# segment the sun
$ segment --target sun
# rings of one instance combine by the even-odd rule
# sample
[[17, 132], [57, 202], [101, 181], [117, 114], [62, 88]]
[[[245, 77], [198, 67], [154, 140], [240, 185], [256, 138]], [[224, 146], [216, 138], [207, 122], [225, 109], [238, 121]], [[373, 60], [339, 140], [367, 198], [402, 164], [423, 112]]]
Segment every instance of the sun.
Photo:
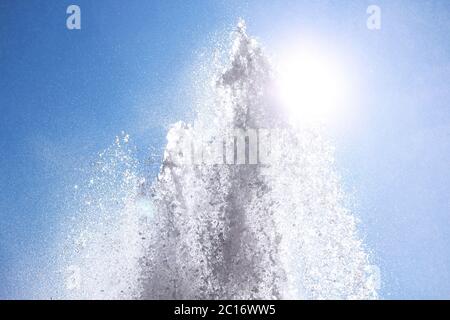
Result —
[[286, 55], [282, 56], [278, 64], [278, 75], [277, 80], [278, 90], [282, 104], [286, 108], [292, 120], [296, 122], [307, 122], [311, 123], [326, 122], [337, 116], [349, 93], [349, 84], [344, 72], [342, 70], [341, 66], [332, 54], [324, 54], [317, 50], [309, 48], [300, 48], [290, 52]]

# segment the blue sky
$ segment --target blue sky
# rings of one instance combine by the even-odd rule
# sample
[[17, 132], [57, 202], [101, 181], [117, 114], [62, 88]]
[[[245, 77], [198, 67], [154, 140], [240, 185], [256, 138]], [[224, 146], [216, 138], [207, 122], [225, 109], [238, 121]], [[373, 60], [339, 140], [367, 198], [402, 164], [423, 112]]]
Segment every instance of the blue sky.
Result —
[[[346, 129], [332, 132], [336, 147], [337, 164], [347, 188], [356, 198], [356, 210], [365, 240], [382, 272], [383, 285], [381, 293], [384, 298], [450, 298], [450, 93], [448, 83], [450, 79], [450, 5], [444, 1], [241, 1], [22, 1], [5, 0], [0, 3], [0, 177], [0, 298], [29, 297], [40, 272], [55, 257], [52, 249], [65, 206], [65, 192], [81, 179], [78, 169], [85, 166], [123, 130], [130, 133], [144, 154], [149, 146], [162, 148], [167, 127], [172, 122], [190, 117], [191, 109], [182, 103], [187, 94], [186, 77], [202, 49], [210, 45], [214, 34], [226, 32], [241, 17], [246, 19], [250, 33], [258, 37], [268, 52], [275, 54], [289, 42], [301, 42], [304, 36], [346, 55], [359, 79], [355, 113], [350, 117], [343, 117], [339, 126]], [[82, 30], [69, 32], [65, 27], [67, 5], [78, 4], [82, 12]], [[368, 4], [378, 4], [382, 10], [382, 29], [370, 32], [366, 26]]]

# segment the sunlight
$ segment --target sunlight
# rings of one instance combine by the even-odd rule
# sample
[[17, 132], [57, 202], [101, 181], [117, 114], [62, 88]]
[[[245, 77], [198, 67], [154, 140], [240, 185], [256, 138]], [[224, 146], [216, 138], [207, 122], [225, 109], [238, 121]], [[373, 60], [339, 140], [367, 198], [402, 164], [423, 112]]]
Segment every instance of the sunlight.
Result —
[[303, 48], [295, 50], [290, 54], [281, 57], [279, 65], [278, 85], [279, 89], [280, 97], [284, 106], [288, 109], [293, 121], [320, 122], [328, 121], [337, 115], [341, 106], [345, 103], [348, 93], [349, 85], [344, 73], [341, 69], [333, 56], [322, 54], [311, 48]]

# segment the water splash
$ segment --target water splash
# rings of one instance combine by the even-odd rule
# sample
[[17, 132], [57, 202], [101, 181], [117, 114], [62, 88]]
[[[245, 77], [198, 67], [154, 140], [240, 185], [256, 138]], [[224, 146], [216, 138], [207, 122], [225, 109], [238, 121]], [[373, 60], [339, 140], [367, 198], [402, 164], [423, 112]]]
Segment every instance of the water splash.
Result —
[[[96, 298], [234, 299], [368, 299], [377, 298], [377, 289], [368, 256], [358, 235], [355, 218], [345, 207], [341, 184], [334, 168], [332, 149], [314, 129], [292, 127], [279, 105], [273, 85], [274, 74], [257, 41], [247, 36], [244, 23], [240, 22], [235, 33], [229, 63], [215, 78], [213, 103], [200, 110], [193, 124], [177, 123], [168, 132], [168, 141], [159, 175], [154, 183], [144, 183], [138, 172], [138, 164], [119, 138], [114, 147], [101, 156], [98, 173], [92, 185], [85, 193], [84, 229], [73, 238], [78, 248], [71, 256], [83, 275], [73, 291], [75, 297]], [[237, 143], [234, 139], [237, 130], [245, 132], [256, 130], [260, 143], [262, 129], [268, 132], [267, 137], [277, 142], [270, 145], [270, 160], [268, 164], [250, 163], [250, 139], [244, 151], [247, 164], [236, 164]], [[208, 140], [201, 154], [201, 163], [191, 163], [196, 151], [182, 153], [180, 147], [198, 140], [204, 141]], [[219, 156], [210, 148], [213, 144], [223, 146], [224, 156]]]
[[138, 298], [140, 259], [145, 253], [144, 249], [145, 229], [148, 225], [148, 220], [153, 213], [152, 206], [140, 197], [140, 187], [144, 182], [139, 172], [137, 161], [129, 141], [129, 135], [123, 134], [117, 137], [113, 145], [98, 155], [98, 159], [93, 165], [91, 177], [84, 185], [78, 185], [74, 187], [75, 196], [79, 205], [76, 212], [72, 218], [74, 225], [70, 231], [69, 240], [62, 257], [63, 272], [65, 284], [64, 298], [89, 299], [125, 299]]

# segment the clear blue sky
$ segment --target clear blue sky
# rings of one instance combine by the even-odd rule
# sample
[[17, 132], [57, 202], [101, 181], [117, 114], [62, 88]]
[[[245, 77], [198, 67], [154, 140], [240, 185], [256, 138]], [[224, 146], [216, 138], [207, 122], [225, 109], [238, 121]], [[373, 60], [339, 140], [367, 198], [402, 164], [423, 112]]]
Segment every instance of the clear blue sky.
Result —
[[[26, 1], [2, 0], [0, 6], [0, 298], [29, 297], [39, 273], [55, 257], [52, 248], [65, 206], [64, 193], [81, 179], [77, 170], [91, 161], [97, 152], [110, 145], [116, 135], [123, 130], [131, 134], [144, 154], [148, 146], [163, 147], [167, 124], [190, 116], [190, 109], [183, 104], [184, 76], [188, 73], [200, 50], [209, 45], [214, 33], [222, 33], [241, 17], [246, 18], [250, 33], [260, 38], [268, 51], [275, 50], [286, 39], [302, 42], [301, 34], [307, 34], [350, 54], [359, 78], [359, 110], [347, 128], [335, 136], [338, 168], [344, 177], [346, 187], [355, 193], [357, 213], [361, 220], [361, 230], [377, 264], [381, 267], [383, 283], [381, 294], [385, 298], [450, 298], [450, 40], [450, 5], [448, 1], [206, 1]], [[366, 28], [366, 7], [373, 2], [382, 8], [382, 29], [373, 33]], [[82, 13], [82, 31], [68, 31], [65, 25], [67, 5], [80, 5]]]

